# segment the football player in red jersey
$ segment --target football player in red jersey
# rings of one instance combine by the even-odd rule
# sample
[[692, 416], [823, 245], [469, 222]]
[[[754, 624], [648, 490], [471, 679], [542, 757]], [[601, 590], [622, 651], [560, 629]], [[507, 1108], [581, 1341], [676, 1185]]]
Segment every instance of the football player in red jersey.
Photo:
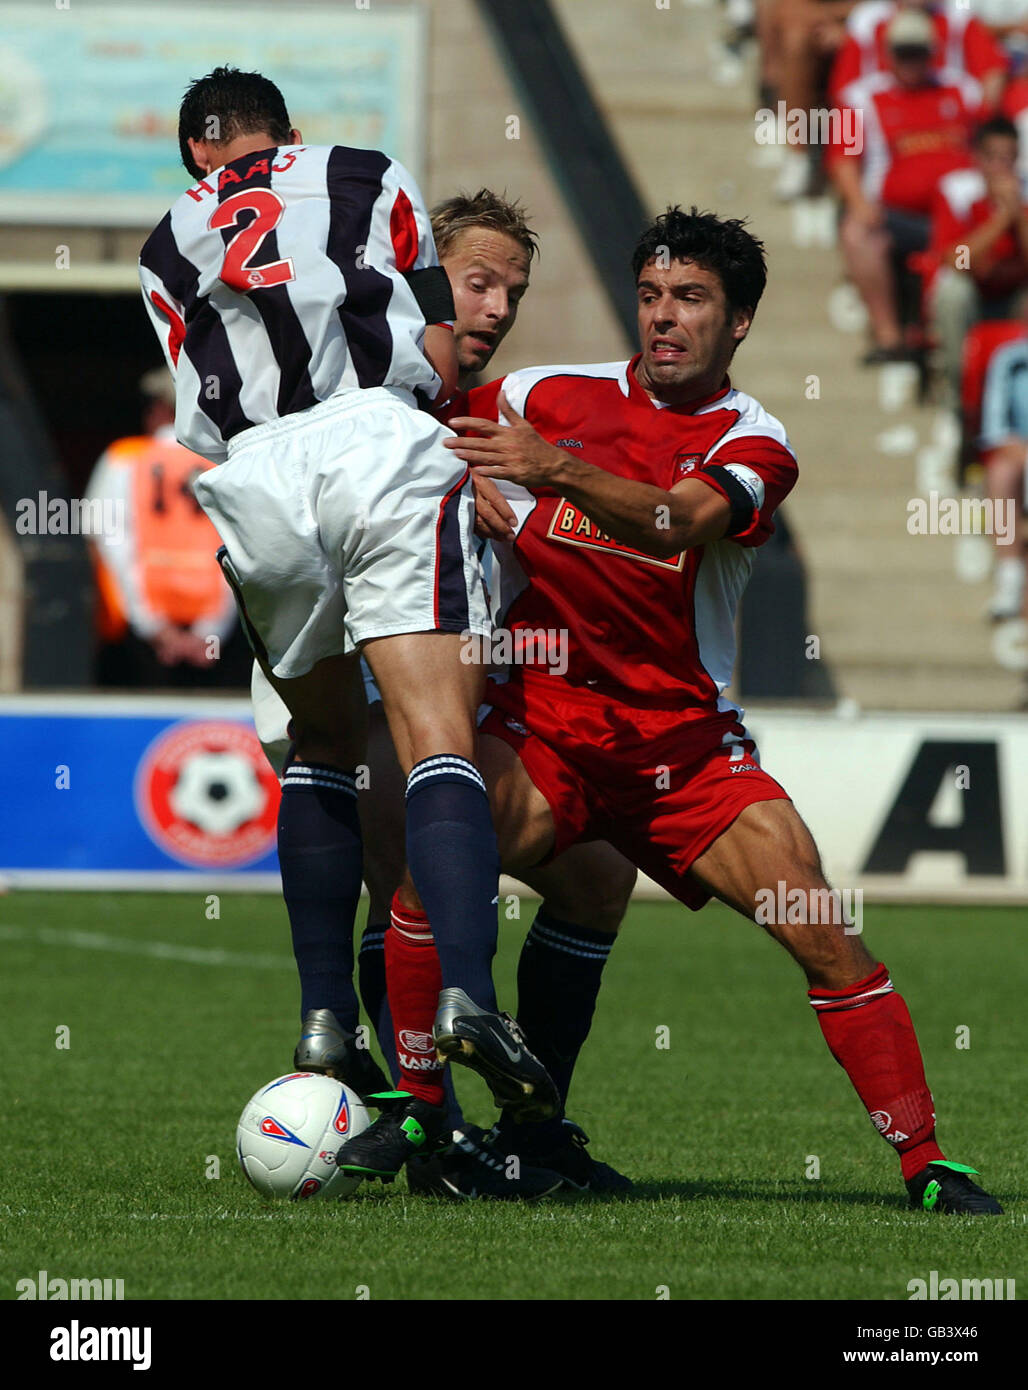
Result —
[[[764, 927], [799, 963], [827, 1045], [849, 1076], [878, 1131], [896, 1148], [912, 1203], [930, 1210], [996, 1214], [1000, 1204], [970, 1181], [968, 1167], [947, 1162], [936, 1141], [933, 1103], [908, 1008], [846, 914], [818, 911], [833, 900], [813, 839], [784, 790], [762, 770], [738, 708], [724, 697], [734, 662], [734, 611], [751, 569], [753, 548], [772, 534], [772, 514], [796, 480], [795, 458], [780, 424], [727, 379], [731, 359], [748, 332], [766, 280], [763, 247], [739, 221], [671, 208], [646, 231], [634, 255], [641, 351], [628, 363], [527, 370], [472, 395], [472, 408], [497, 400], [499, 420], [477, 413], [450, 422], [473, 435], [447, 444], [476, 469], [499, 548], [501, 622], [518, 642], [542, 631], [566, 632], [569, 650], [560, 665], [514, 661], [503, 679], [491, 681], [480, 749], [505, 868], [515, 873], [580, 839], [605, 838], [691, 909], [715, 896]], [[566, 1097], [569, 1044], [587, 1027], [595, 999], [585, 974], [575, 979], [537, 966], [531, 932], [519, 968], [519, 1024]], [[562, 1141], [560, 1118], [517, 1126], [505, 1111], [494, 1146], [546, 1167]], [[339, 1164], [362, 1170], [390, 1128], [388, 1116], [340, 1150]], [[426, 979], [423, 1002], [395, 1024], [430, 1027], [436, 997]], [[777, 900], [808, 904], [806, 912], [767, 911], [768, 889]], [[401, 897], [414, 917], [420, 907], [408, 882]], [[483, 479], [502, 480], [505, 501]]]

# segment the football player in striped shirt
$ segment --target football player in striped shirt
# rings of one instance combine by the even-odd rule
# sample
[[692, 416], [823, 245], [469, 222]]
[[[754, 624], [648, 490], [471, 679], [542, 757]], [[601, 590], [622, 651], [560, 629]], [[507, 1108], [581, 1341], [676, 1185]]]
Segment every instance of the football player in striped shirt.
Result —
[[[792, 955], [806, 976], [808, 995], [827, 1045], [848, 1076], [879, 1134], [897, 1151], [911, 1204], [932, 1211], [995, 1215], [1001, 1206], [969, 1179], [974, 1170], [946, 1159], [935, 1138], [935, 1111], [910, 1013], [886, 970], [833, 899], [813, 839], [782, 787], [763, 771], [740, 709], [727, 698], [735, 657], [734, 614], [758, 548], [772, 533], [774, 512], [795, 483], [797, 462], [782, 425], [728, 379], [733, 354], [748, 333], [767, 278], [762, 246], [739, 221], [671, 208], [646, 231], [633, 256], [641, 350], [628, 362], [527, 369], [472, 394], [470, 413], [451, 422], [471, 435], [448, 443], [483, 478], [502, 480], [508, 507], [495, 503], [500, 623], [527, 644], [538, 632], [564, 631], [569, 645], [566, 661], [524, 660], [490, 682], [480, 755], [494, 802], [503, 866], [515, 873], [583, 839], [605, 838], [691, 910], [716, 896], [759, 924]], [[519, 968], [519, 1021], [565, 1097], [571, 1070], [564, 1060], [591, 1014], [593, 1002], [580, 987], [569, 1006], [565, 975], [544, 970], [529, 938]], [[493, 1147], [545, 1167], [563, 1143], [559, 1117], [517, 1125], [503, 1113]], [[375, 1128], [388, 1129], [388, 1117], [342, 1146], [336, 1162], [360, 1170]], [[428, 1027], [435, 1003], [430, 986], [406, 1019], [393, 1010], [396, 1026]], [[414, 914], [420, 905], [407, 884], [400, 899]], [[767, 890], [789, 910], [766, 910]]]
[[[363, 651], [377, 680], [406, 784], [407, 861], [423, 901], [430, 903], [443, 974], [439, 1026], [500, 1099], [516, 1094], [524, 1113], [549, 1114], [557, 1104], [553, 1083], [496, 1004], [491, 975], [497, 928], [498, 855], [484, 783], [476, 765], [476, 718], [483, 673], [460, 659], [462, 632], [491, 632], [474, 535], [474, 502], [467, 466], [441, 446], [448, 431], [417, 405], [449, 397], [456, 383], [452, 296], [419, 189], [404, 167], [378, 151], [303, 144], [276, 86], [261, 75], [221, 67], [189, 86], [179, 112], [182, 161], [195, 180], [147, 239], [139, 260], [144, 302], [176, 379], [176, 435], [185, 446], [220, 465], [197, 480], [195, 493], [225, 543], [220, 558], [261, 667], [290, 710], [295, 758], [285, 770], [278, 842], [284, 892], [305, 999], [322, 1000], [324, 973], [332, 974], [334, 1011], [347, 1028], [356, 1028], [357, 1002], [352, 980], [352, 926], [363, 878], [356, 773], [364, 758], [366, 708], [358, 654]], [[364, 1094], [387, 1090], [385, 1079], [352, 1033], [347, 1081]], [[328, 910], [351, 927], [327, 944], [322, 922]], [[349, 953], [349, 970], [337, 970], [340, 951]]]
[[[365, 846], [364, 873], [371, 901], [358, 959], [360, 995], [394, 1075], [399, 1056], [408, 1081], [416, 1076], [434, 1086], [441, 1071], [430, 1033], [404, 1029], [395, 1040], [386, 988], [386, 956], [391, 957], [391, 988], [402, 991], [421, 988], [425, 970], [434, 978], [438, 968], [426, 922], [395, 900], [404, 872], [403, 782], [375, 685], [368, 672], [365, 684], [369, 702], [368, 774], [359, 798]], [[468, 390], [512, 328], [528, 284], [536, 240], [519, 207], [487, 189], [448, 198], [433, 211], [432, 222], [438, 253], [453, 286], [460, 390], [445, 410], [465, 411]], [[524, 868], [522, 877], [543, 898], [530, 931], [536, 950], [567, 976], [569, 992], [577, 988], [573, 976], [594, 974], [607, 960], [637, 877], [635, 869], [609, 845], [598, 842], [573, 846], [552, 864]], [[567, 1121], [561, 1171], [521, 1165], [515, 1177], [498, 1158], [479, 1128], [466, 1123], [444, 1075], [454, 1147], [431, 1161], [414, 1164], [407, 1171], [410, 1190], [457, 1199], [488, 1197], [517, 1200], [541, 1197], [558, 1185], [594, 1191], [625, 1190], [631, 1183], [587, 1153], [587, 1135]], [[348, 1054], [345, 1036], [330, 1008], [314, 1008], [305, 1015], [293, 1066], [333, 1074]], [[271, 763], [280, 774], [289, 749], [288, 711], [256, 665], [253, 687], [256, 727]], [[337, 926], [325, 917], [326, 946]]]

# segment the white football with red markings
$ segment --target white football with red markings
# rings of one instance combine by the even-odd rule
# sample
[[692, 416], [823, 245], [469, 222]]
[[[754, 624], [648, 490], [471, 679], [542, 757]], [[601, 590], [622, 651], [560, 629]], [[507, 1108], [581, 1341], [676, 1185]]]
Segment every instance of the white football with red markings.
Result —
[[345, 1140], [364, 1131], [373, 1120], [359, 1095], [335, 1079], [312, 1073], [295, 1072], [282, 1076], [261, 1088], [245, 1106], [237, 1128], [237, 1153], [245, 1176], [262, 1195], [300, 1200], [316, 1197], [342, 1198], [352, 1194], [363, 1179], [339, 1171], [335, 1165], [336, 1153]]

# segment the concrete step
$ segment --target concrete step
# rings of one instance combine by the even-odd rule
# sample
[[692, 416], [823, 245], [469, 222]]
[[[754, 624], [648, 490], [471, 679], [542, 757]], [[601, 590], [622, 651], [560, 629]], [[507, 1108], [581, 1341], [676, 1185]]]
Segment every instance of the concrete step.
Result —
[[894, 662], [876, 663], [848, 663], [832, 670], [838, 685], [863, 708], [895, 710], [943, 710], [955, 712], [1007, 712], [1022, 709], [1026, 688], [1025, 677], [993, 666], [972, 668], [948, 666], [944, 677], [920, 663], [910, 665]]

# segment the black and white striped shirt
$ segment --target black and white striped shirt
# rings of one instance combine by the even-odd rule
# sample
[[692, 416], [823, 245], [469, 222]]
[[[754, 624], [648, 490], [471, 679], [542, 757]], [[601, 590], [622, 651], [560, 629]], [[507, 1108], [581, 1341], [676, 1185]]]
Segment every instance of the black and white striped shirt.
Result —
[[177, 383], [176, 436], [188, 448], [218, 463], [226, 457], [228, 440], [246, 429], [306, 409], [342, 390], [386, 385], [436, 396], [442, 384], [421, 350], [426, 322], [403, 273], [439, 264], [429, 218], [416, 183], [403, 167], [380, 152], [336, 146], [291, 146], [257, 151], [231, 161], [185, 192], [149, 237], [139, 258], [143, 298]]

